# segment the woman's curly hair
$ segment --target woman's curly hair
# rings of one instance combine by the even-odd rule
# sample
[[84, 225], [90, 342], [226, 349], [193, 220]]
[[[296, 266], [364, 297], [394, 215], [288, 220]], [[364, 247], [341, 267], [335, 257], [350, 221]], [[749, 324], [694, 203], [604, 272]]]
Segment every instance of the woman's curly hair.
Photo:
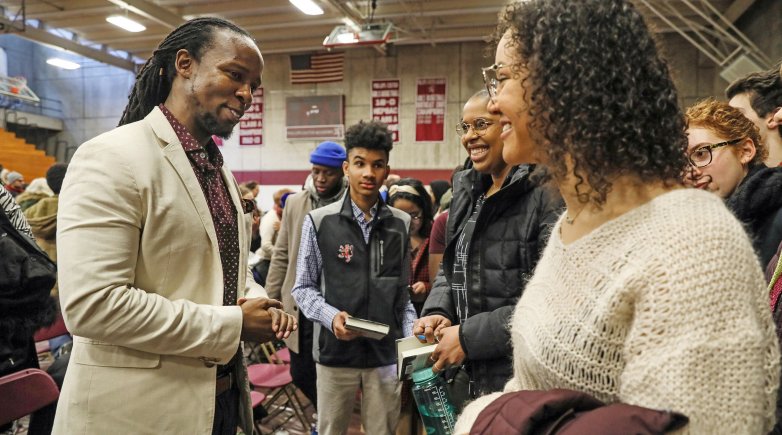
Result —
[[707, 98], [688, 108], [686, 112], [686, 120], [689, 128], [704, 128], [710, 130], [725, 140], [743, 139], [747, 138], [751, 139], [757, 152], [750, 163], [760, 164], [768, 157], [768, 151], [760, 137], [759, 130], [755, 124], [743, 115], [741, 111], [725, 103], [711, 98]]
[[628, 0], [528, 0], [509, 4], [501, 15], [500, 23], [493, 36], [496, 44], [508, 30], [511, 37], [508, 46], [516, 58], [513, 66], [514, 78], [522, 81], [529, 104], [529, 127], [532, 139], [538, 144], [549, 173], [556, 180], [563, 180], [568, 173], [566, 156], [571, 156], [577, 181], [576, 190], [580, 202], [602, 205], [616, 177], [630, 174], [642, 182], [663, 181], [669, 185], [681, 183], [680, 176], [686, 165], [686, 141], [684, 117], [677, 101], [677, 94], [666, 63], [660, 56], [655, 42], [642, 16]]

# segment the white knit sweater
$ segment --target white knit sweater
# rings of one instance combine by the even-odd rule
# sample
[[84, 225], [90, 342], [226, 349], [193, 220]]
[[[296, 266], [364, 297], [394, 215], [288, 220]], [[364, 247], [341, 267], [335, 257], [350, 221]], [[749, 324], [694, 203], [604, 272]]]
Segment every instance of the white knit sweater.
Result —
[[[575, 242], [564, 246], [559, 236], [560, 218], [533, 276], [516, 307], [511, 326], [514, 354], [514, 374], [505, 391], [565, 388], [586, 392], [607, 403], [620, 402], [663, 410], [675, 410], [688, 416], [691, 422], [685, 432], [704, 434], [765, 434], [772, 428], [779, 377], [779, 352], [762, 273], [745, 232], [716, 195], [693, 189], [681, 189], [665, 194], [606, 223]], [[481, 410], [500, 393], [478, 398], [466, 408], [457, 423], [456, 433], [467, 433]]]

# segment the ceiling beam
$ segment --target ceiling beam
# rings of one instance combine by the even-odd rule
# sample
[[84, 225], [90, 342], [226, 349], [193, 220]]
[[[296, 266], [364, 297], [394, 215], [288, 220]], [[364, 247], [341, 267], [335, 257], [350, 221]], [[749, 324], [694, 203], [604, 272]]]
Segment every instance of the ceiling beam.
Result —
[[125, 8], [134, 13], [159, 23], [172, 29], [186, 22], [183, 18], [167, 9], [145, 0], [107, 0], [113, 4]]
[[729, 20], [731, 23], [735, 23], [755, 2], [757, 0], [735, 0], [725, 11], [723, 14], [725, 18]]
[[[22, 32], [15, 33], [22, 37], [44, 44], [54, 47], [62, 48], [75, 53], [95, 60], [104, 63], [135, 72], [135, 63], [130, 60], [121, 58], [100, 50], [85, 46], [69, 39], [60, 37], [43, 30], [27, 25]], [[0, 23], [7, 28], [14, 28], [15, 23], [0, 15]]]

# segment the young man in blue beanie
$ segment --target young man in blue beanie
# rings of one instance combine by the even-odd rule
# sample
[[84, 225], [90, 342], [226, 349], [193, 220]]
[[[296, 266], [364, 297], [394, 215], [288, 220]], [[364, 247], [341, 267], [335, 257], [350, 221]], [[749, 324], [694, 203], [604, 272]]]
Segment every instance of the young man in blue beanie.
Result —
[[[342, 200], [311, 212], [304, 220], [297, 264], [297, 275], [292, 294], [305, 316], [314, 322], [313, 357], [316, 363], [318, 403], [318, 433], [322, 435], [341, 435], [346, 433], [352, 412], [356, 389], [362, 389], [362, 425], [368, 434], [393, 434], [399, 419], [400, 403], [400, 384], [397, 379], [395, 340], [410, 335], [416, 315], [407, 288], [410, 264], [408, 231], [410, 219], [406, 213], [388, 206], [380, 199], [379, 191], [389, 172], [388, 160], [393, 143], [391, 135], [384, 124], [373, 121], [351, 126], [346, 133], [347, 161], [342, 165], [349, 184], [348, 194]], [[389, 325], [389, 332], [380, 339], [370, 338], [346, 327], [346, 322], [351, 316]]]
[[323, 142], [309, 155], [312, 166], [311, 173], [306, 182], [304, 191], [287, 196], [266, 282], [265, 289], [272, 298], [282, 300], [285, 311], [299, 319], [299, 328], [290, 335], [286, 343], [291, 352], [291, 373], [294, 383], [307, 397], [313, 404], [317, 404], [315, 364], [312, 355], [312, 344], [313, 324], [304, 316], [299, 314], [299, 309], [291, 295], [291, 290], [296, 280], [296, 268], [303, 221], [310, 211], [335, 202], [343, 196], [348, 184], [343, 176], [342, 165], [347, 157], [345, 147], [333, 142]]

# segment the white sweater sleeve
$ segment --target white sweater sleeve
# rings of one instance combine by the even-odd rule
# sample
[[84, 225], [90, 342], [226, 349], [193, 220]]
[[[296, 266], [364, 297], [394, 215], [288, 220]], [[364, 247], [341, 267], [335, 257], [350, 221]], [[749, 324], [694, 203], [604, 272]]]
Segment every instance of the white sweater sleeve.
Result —
[[762, 274], [750, 244], [739, 225], [700, 227], [700, 233], [710, 235], [692, 243], [698, 244], [698, 255], [663, 259], [647, 269], [648, 285], [637, 293], [633, 318], [624, 346], [625, 367], [620, 378], [619, 397], [621, 402], [657, 409], [675, 410], [686, 415], [690, 421], [687, 431], [695, 433], [768, 433], [774, 423], [775, 393], [779, 383], [779, 354]]

